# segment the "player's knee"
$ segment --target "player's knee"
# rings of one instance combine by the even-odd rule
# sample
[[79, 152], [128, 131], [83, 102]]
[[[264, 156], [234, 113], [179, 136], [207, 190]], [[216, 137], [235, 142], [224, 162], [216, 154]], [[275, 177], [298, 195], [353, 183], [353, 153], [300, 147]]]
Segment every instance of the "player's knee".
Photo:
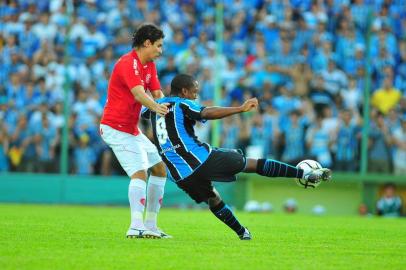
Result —
[[257, 171], [258, 164], [258, 160], [249, 158], [246, 159], [245, 167], [243, 171], [249, 173], [253, 173]]
[[151, 168], [151, 174], [155, 176], [162, 177], [167, 177], [166, 170], [165, 166], [163, 162], [160, 162], [152, 167]]
[[145, 170], [142, 170], [138, 171], [133, 174], [132, 174], [130, 178], [133, 179], [140, 179], [146, 181], [146, 180], [148, 176], [147, 172]]
[[222, 200], [222, 199], [216, 189], [213, 189], [214, 194], [215, 196], [209, 198], [208, 200], [208, 204], [210, 207], [214, 207], [218, 205]]
[[208, 203], [209, 207], [212, 207], [210, 208], [218, 206], [221, 202], [222, 200], [221, 198], [216, 196], [217, 197], [213, 197], [208, 199]]

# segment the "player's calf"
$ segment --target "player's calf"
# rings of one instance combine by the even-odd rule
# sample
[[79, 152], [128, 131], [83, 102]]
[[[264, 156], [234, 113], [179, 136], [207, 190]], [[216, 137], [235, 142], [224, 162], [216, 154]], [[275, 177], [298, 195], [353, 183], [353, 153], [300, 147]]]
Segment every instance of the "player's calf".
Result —
[[[257, 174], [269, 177], [277, 177], [298, 178], [302, 178], [303, 176], [303, 170], [296, 167], [276, 160], [270, 159], [258, 159], [256, 163], [256, 172]], [[249, 158], [247, 162], [251, 161], [249, 160]]]
[[210, 209], [213, 214], [224, 223], [234, 231], [235, 231], [239, 238], [243, 240], [247, 240], [248, 234], [250, 238], [251, 237], [250, 233], [248, 231], [244, 226], [242, 226], [230, 208], [222, 201], [221, 200], [219, 204], [214, 206], [210, 206]]

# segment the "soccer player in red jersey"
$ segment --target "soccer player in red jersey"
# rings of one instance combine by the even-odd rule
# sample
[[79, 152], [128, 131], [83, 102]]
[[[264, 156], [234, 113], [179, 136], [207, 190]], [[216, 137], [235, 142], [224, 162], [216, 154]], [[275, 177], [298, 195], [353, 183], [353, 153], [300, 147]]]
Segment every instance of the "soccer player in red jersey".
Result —
[[[164, 35], [162, 30], [152, 24], [144, 24], [135, 31], [132, 42], [132, 50], [119, 58], [114, 67], [109, 81], [107, 98], [100, 126], [100, 133], [102, 138], [112, 149], [120, 164], [131, 179], [128, 193], [131, 212], [131, 223], [127, 234], [127, 238], [171, 238], [157, 227], [157, 217], [162, 201], [166, 179], [166, 169], [156, 148], [144, 134], [137, 128], [142, 105], [162, 116], [166, 114], [168, 110], [165, 104], [158, 104], [153, 100], [164, 96], [158, 79], [156, 67], [153, 61], [161, 55]], [[151, 172], [147, 186], [148, 168]], [[152, 99], [145, 91], [151, 92]], [[144, 211], [146, 212], [144, 221]]]

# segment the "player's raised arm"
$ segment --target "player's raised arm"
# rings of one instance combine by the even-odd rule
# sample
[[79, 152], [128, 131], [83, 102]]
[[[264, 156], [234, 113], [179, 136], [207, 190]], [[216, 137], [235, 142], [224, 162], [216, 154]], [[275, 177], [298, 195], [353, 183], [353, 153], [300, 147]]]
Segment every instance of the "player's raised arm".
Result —
[[143, 87], [141, 86], [137, 86], [131, 89], [131, 93], [133, 94], [134, 98], [144, 106], [162, 116], [166, 115], [168, 111], [166, 104], [160, 104], [156, 103], [153, 99], [146, 94]]
[[219, 119], [239, 113], [247, 112], [257, 108], [258, 106], [258, 102], [257, 98], [253, 98], [246, 100], [241, 106], [235, 107], [205, 107], [201, 113], [201, 117], [204, 119]]

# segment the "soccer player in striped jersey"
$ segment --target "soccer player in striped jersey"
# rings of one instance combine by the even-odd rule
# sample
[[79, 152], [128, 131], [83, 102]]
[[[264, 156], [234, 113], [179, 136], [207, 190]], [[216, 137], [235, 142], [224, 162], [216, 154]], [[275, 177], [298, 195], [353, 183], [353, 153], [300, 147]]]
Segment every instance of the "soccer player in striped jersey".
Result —
[[246, 158], [241, 151], [230, 149], [222, 149], [214, 148], [205, 142], [200, 142], [194, 132], [196, 121], [204, 122], [213, 119], [220, 119], [228, 116], [253, 110], [258, 107], [258, 100], [254, 98], [248, 99], [240, 107], [204, 107], [195, 102], [199, 92], [198, 82], [191, 75], [181, 74], [176, 76], [171, 83], [171, 93], [169, 97], [164, 97], [156, 101], [161, 104], [167, 104], [169, 111], [164, 117], [154, 112], [145, 111], [144, 116], [149, 116], [152, 123], [155, 144], [164, 162], [173, 181], [193, 199], [198, 203], [206, 202], [214, 215], [236, 232], [241, 240], [251, 240], [251, 233], [237, 219], [230, 208], [224, 203], [219, 194], [213, 186], [212, 181], [227, 182], [236, 181], [236, 174], [241, 172], [254, 173], [269, 177], [302, 178], [307, 181], [315, 182], [329, 180], [332, 172], [327, 168], [305, 171], [279, 161], [270, 159], [256, 159]]

